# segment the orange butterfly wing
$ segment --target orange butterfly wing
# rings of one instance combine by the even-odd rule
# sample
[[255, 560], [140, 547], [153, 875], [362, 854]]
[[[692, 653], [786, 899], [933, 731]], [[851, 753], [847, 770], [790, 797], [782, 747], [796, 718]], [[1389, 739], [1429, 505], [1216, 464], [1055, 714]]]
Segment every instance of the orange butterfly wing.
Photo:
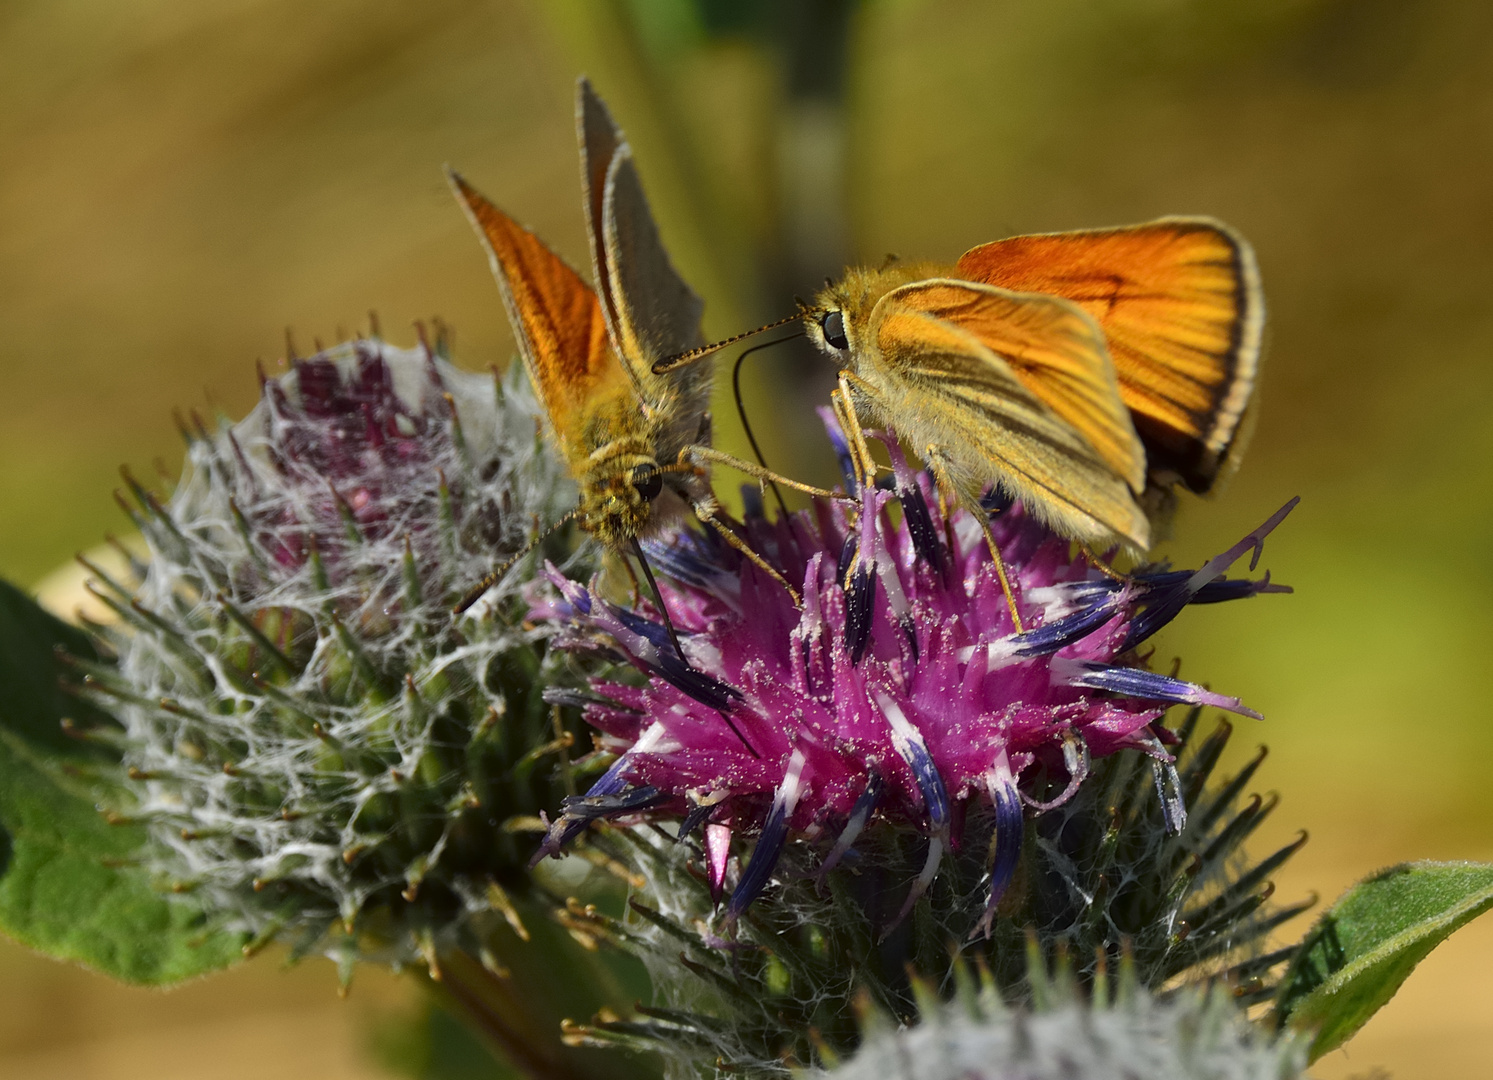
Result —
[[563, 451], [570, 457], [579, 451], [580, 427], [599, 397], [621, 390], [632, 393], [622, 367], [611, 353], [610, 341], [600, 302], [590, 287], [537, 237], [511, 219], [453, 172], [450, 177], [459, 199], [485, 241], [511, 324], [520, 330], [520, 350], [532, 382], [541, 397]]
[[1106, 335], [1121, 394], [1150, 453], [1148, 463], [1154, 472], [1171, 472], [1194, 492], [1208, 491], [1240, 431], [1258, 371], [1264, 312], [1257, 266], [1247, 242], [1219, 222], [1199, 218], [1173, 218], [1127, 228], [1014, 237], [971, 249], [956, 264], [959, 276], [1017, 291], [1043, 293], [1070, 299], [1092, 315]]

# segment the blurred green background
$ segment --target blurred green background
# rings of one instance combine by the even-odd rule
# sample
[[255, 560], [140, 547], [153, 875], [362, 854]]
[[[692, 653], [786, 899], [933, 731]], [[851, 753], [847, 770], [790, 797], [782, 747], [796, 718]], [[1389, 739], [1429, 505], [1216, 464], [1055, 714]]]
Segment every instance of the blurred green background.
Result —
[[[586, 265], [571, 113], [574, 76], [589, 73], [632, 138], [667, 244], [707, 300], [707, 332], [723, 335], [783, 313], [849, 259], [942, 258], [1001, 235], [1132, 222], [1174, 212], [1218, 215], [1256, 244], [1271, 311], [1258, 429], [1239, 476], [1218, 500], [1187, 502], [1167, 554], [1186, 564], [1226, 547], [1296, 493], [1304, 502], [1269, 543], [1264, 564], [1298, 593], [1188, 613], [1159, 645], [1158, 662], [1182, 654], [1185, 674], [1242, 697], [1268, 719], [1239, 728], [1238, 751], [1272, 745], [1262, 780], [1284, 798], [1259, 847], [1308, 827], [1314, 839], [1279, 880], [1281, 898], [1336, 891], [1379, 865], [1412, 857], [1493, 859], [1493, 716], [1485, 689], [1493, 605], [1493, 10], [1484, 0], [1056, 0], [980, 3], [956, 0], [602, 1], [6, 0], [0, 22], [0, 575], [31, 584], [124, 523], [110, 497], [119, 463], [175, 474], [181, 458], [173, 407], [245, 411], [255, 398], [254, 359], [277, 364], [288, 325], [303, 353], [365, 326], [373, 308], [392, 341], [413, 343], [412, 320], [440, 316], [456, 328], [457, 359], [471, 368], [506, 363], [514, 348], [483, 258], [439, 171], [449, 161], [577, 265]], [[358, 1039], [409, 991], [387, 978], [343, 1007], [327, 970], [283, 975], [262, 964], [166, 995], [126, 990], [0, 945], [0, 1074], [87, 1077], [380, 1076]], [[1403, 1080], [1482, 1073], [1493, 1050], [1493, 926], [1475, 924], [1431, 959], [1357, 1041], [1316, 1070], [1329, 1079], [1386, 1067]], [[774, 466], [821, 477], [830, 469], [809, 421], [827, 386], [825, 365], [788, 345], [760, 365], [748, 396]], [[742, 448], [728, 396], [716, 409], [722, 443]]]

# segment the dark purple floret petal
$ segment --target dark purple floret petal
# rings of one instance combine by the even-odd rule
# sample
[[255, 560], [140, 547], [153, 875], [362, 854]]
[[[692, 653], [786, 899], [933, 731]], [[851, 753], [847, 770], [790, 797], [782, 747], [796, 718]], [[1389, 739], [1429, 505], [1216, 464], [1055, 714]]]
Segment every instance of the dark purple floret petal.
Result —
[[596, 707], [604, 707], [616, 710], [629, 711], [639, 716], [643, 715], [642, 711], [637, 709], [628, 709], [613, 700], [594, 693], [589, 693], [572, 688], [555, 686], [546, 686], [541, 693], [541, 698], [547, 704], [584, 709]]
[[620, 605], [607, 604], [611, 614], [628, 630], [645, 639], [659, 652], [673, 652], [673, 644], [666, 627], [662, 623], [650, 620]]
[[[590, 822], [600, 815], [583, 815], [572, 813], [568, 798], [561, 815], [549, 825], [545, 838], [529, 864], [531, 869], [547, 856], [559, 857], [564, 846], [582, 832]], [[581, 799], [601, 800], [617, 796], [625, 791], [628, 785], [626, 755], [622, 755], [612, 765], [592, 786]]]
[[678, 827], [676, 840], [681, 842], [689, 838], [697, 828], [706, 823], [715, 810], [717, 806], [713, 803], [693, 803]]
[[883, 694], [876, 694], [877, 703], [891, 730], [891, 742], [911, 770], [923, 801], [924, 815], [930, 829], [938, 830], [947, 827], [949, 816], [949, 800], [946, 787], [919, 731], [910, 724], [898, 705]]
[[[569, 607], [571, 613], [589, 617], [592, 613], [592, 601], [588, 590], [583, 586], [566, 578], [553, 563], [546, 561], [544, 575], [558, 590], [565, 604]], [[537, 617], [546, 617], [550, 613], [543, 611], [536, 613]]]
[[738, 489], [742, 502], [742, 512], [745, 517], [761, 517], [764, 513], [764, 506], [761, 488], [754, 484], [744, 484]]
[[993, 515], [1002, 513], [1010, 509], [1015, 503], [1015, 497], [1010, 493], [997, 486], [984, 493], [979, 500], [982, 507], [989, 513]]
[[734, 702], [742, 699], [742, 692], [733, 687], [693, 667], [671, 650], [659, 653], [659, 660], [656, 670], [663, 678], [695, 700], [721, 714], [725, 721], [750, 749], [750, 744], [735, 726], [726, 714]]
[[1120, 612], [1125, 600], [1125, 595], [1117, 591], [1100, 598], [1098, 602], [1052, 622], [1006, 639], [1005, 646], [1011, 656], [1026, 658], [1054, 653], [1089, 636]]
[[721, 594], [733, 592], [737, 585], [736, 575], [722, 568], [720, 554], [711, 543], [714, 537], [699, 533], [681, 533], [669, 543], [653, 539], [642, 541], [642, 546], [648, 559], [658, 573], [695, 588]]
[[879, 774], [873, 771], [862, 794], [858, 797], [850, 812], [847, 822], [821, 864], [817, 874], [820, 879], [832, 869], [850, 849], [870, 819], [881, 799], [883, 787]]
[[[1228, 550], [1213, 558], [1201, 568], [1180, 581], [1153, 589], [1146, 609], [1133, 620], [1124, 648], [1132, 648], [1144, 641], [1169, 622], [1207, 586], [1223, 576], [1224, 571], [1247, 552], [1252, 552], [1250, 571], [1256, 568], [1266, 538], [1300, 502], [1299, 496], [1291, 499], [1264, 523]], [[1268, 587], [1268, 580], [1254, 591], [1282, 591], [1277, 587]]]
[[1190, 605], [1199, 605], [1223, 602], [1268, 593], [1289, 594], [1294, 591], [1292, 587], [1273, 583], [1268, 572], [1259, 580], [1220, 578], [1205, 585], [1190, 600]]
[[1242, 705], [1239, 699], [1214, 693], [1196, 685], [1173, 677], [1140, 669], [1091, 662], [1058, 658], [1053, 661], [1052, 673], [1054, 681], [1073, 686], [1084, 686], [1127, 696], [1174, 703], [1212, 706], [1256, 719], [1264, 719], [1260, 714]]
[[802, 751], [794, 751], [782, 781], [775, 793], [750, 860], [744, 870], [728, 904], [726, 917], [728, 924], [735, 922], [768, 883], [787, 837], [789, 823], [801, 795], [801, 778], [806, 759]]
[[848, 581], [852, 569], [857, 563], [859, 551], [859, 537], [851, 531], [845, 537], [840, 547], [836, 569], [836, 580], [843, 584]]
[[844, 630], [845, 646], [854, 665], [859, 663], [869, 642], [877, 580], [870, 567], [858, 562], [850, 570], [846, 599], [847, 611]]
[[857, 486], [855, 464], [848, 442], [835, 417], [834, 410], [827, 406], [818, 406], [816, 410], [826, 430], [836, 457], [844, 483], [845, 491], [854, 492]]
[[915, 880], [892, 926], [904, 920], [932, 882], [945, 850], [949, 847], [950, 804], [947, 789], [920, 732], [912, 726], [899, 706], [884, 694], [876, 693], [877, 704], [890, 729], [893, 746], [910, 768], [922, 800], [924, 822], [930, 833], [928, 849], [923, 869]]
[[624, 789], [614, 793], [598, 793], [593, 790], [584, 795], [569, 796], [562, 801], [562, 812], [566, 817], [585, 822], [620, 816], [656, 805], [668, 797], [657, 789], [645, 786]]
[[897, 493], [912, 542], [919, 555], [928, 562], [936, 574], [941, 576], [944, 571], [944, 548], [932, 522], [932, 517], [926, 500], [921, 490], [915, 485], [908, 487], [899, 486]]
[[915, 550], [932, 568], [935, 574], [942, 577], [945, 565], [945, 548], [934, 525], [927, 498], [919, 481], [919, 475], [910, 466], [896, 439], [886, 437], [881, 439], [888, 452], [892, 464], [895, 481], [895, 492], [903, 511], [907, 532]]
[[997, 907], [1013, 878], [1019, 861], [1024, 829], [1024, 817], [1018, 788], [1008, 765], [1003, 762], [986, 774], [985, 779], [994, 809], [993, 849], [990, 873], [990, 886], [985, 912], [970, 937], [989, 936], [992, 930]]

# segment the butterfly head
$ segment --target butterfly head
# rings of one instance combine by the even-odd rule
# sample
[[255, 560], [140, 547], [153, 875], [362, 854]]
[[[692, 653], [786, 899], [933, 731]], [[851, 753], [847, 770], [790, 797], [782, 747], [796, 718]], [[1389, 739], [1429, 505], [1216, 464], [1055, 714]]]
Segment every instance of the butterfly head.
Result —
[[912, 264], [893, 262], [879, 269], [852, 269], [837, 282], [831, 281], [802, 312], [807, 337], [822, 351], [836, 360], [843, 360], [864, 348], [859, 336], [865, 333], [877, 302], [890, 291], [920, 276], [926, 276], [925, 268]]
[[621, 547], [647, 532], [655, 513], [655, 504], [665, 488], [663, 471], [652, 458], [629, 455], [626, 461], [611, 459], [581, 478], [580, 525], [609, 549]]
[[830, 284], [816, 296], [813, 304], [804, 306], [802, 312], [806, 335], [813, 344], [829, 356], [839, 359], [848, 356], [852, 348], [855, 330], [852, 319], [853, 299], [844, 287], [844, 283]]

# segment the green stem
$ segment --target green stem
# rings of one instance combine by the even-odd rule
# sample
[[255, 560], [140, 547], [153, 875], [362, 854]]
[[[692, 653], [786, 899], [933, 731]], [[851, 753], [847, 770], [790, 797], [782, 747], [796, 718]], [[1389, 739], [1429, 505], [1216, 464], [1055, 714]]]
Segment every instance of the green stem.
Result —
[[531, 1080], [590, 1080], [590, 1071], [579, 1067], [573, 1050], [561, 1043], [559, 1024], [534, 1015], [510, 978], [500, 978], [466, 953], [454, 952], [441, 956], [438, 979], [426, 975], [428, 985], [446, 1009], [481, 1036], [491, 1049]]

